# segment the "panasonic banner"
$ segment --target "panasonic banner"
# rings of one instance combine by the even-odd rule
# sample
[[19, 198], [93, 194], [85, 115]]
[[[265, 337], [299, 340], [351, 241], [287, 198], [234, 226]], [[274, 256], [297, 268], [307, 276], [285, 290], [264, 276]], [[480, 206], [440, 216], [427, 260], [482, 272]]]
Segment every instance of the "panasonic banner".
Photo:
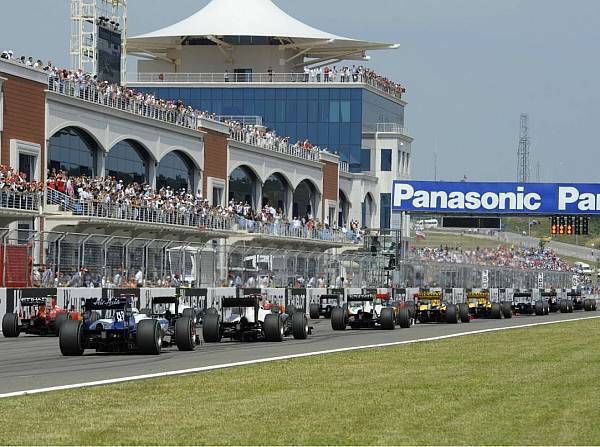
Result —
[[573, 215], [589, 215], [600, 214], [600, 184], [575, 184], [525, 183], [460, 182], [398, 181], [393, 182], [392, 211], [423, 212], [442, 214], [456, 213], [465, 214], [475, 214], [514, 215], [523, 214], [556, 215], [560, 214]]

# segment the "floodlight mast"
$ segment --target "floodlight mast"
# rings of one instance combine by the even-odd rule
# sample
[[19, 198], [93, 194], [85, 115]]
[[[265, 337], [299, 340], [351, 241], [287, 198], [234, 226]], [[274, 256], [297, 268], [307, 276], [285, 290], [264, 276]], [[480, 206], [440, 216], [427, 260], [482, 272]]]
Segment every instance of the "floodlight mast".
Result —
[[121, 57], [121, 82], [125, 82], [127, 74], [127, 37], [128, 33], [127, 16], [127, 0], [71, 0], [71, 36], [70, 43], [71, 69], [80, 69], [94, 75], [98, 74], [98, 27], [101, 21], [111, 25], [120, 31], [122, 40]]

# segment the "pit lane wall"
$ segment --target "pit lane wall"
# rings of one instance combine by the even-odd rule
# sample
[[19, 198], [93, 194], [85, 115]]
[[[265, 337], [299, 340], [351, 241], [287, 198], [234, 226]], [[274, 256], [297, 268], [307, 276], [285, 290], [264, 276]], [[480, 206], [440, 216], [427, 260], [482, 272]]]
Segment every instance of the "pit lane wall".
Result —
[[[454, 303], [465, 302], [467, 293], [481, 291], [485, 289], [443, 288], [424, 288], [413, 287], [396, 289], [384, 288], [373, 289], [349, 288], [313, 288], [309, 289], [277, 288], [254, 289], [240, 288], [143, 288], [125, 289], [103, 288], [0, 288], [0, 318], [11, 312], [18, 312], [19, 299], [34, 297], [56, 297], [58, 306], [72, 310], [81, 310], [84, 300], [90, 298], [108, 298], [122, 296], [131, 297], [138, 309], [150, 308], [153, 297], [180, 296], [185, 303], [195, 308], [221, 307], [221, 299], [252, 294], [258, 294], [284, 310], [289, 304], [304, 310], [308, 315], [310, 303], [319, 303], [322, 295], [336, 295], [342, 304], [348, 296], [363, 293], [388, 293], [393, 301], [409, 301], [414, 299], [415, 294], [424, 290], [442, 293], [444, 301]], [[512, 301], [514, 292], [527, 292], [534, 302], [554, 292], [559, 299], [566, 299], [572, 289], [488, 289], [491, 302]]]

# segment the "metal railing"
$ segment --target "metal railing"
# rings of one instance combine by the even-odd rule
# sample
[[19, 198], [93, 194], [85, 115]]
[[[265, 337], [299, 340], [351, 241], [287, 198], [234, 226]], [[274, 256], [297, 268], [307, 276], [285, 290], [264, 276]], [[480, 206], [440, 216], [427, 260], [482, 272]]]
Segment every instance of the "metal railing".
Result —
[[408, 128], [405, 127], [397, 123], [377, 123], [375, 124], [368, 124], [363, 126], [363, 132], [372, 133], [396, 133], [408, 136], [410, 135]]
[[290, 144], [282, 140], [270, 140], [269, 138], [257, 135], [250, 131], [232, 129], [230, 132], [230, 138], [236, 141], [248, 144], [257, 147], [281, 153], [290, 156], [312, 161], [319, 161], [320, 157], [319, 155], [320, 149], [315, 147], [312, 149], [305, 149], [304, 147]]
[[182, 111], [170, 109], [166, 106], [158, 106], [146, 103], [145, 99], [138, 99], [134, 96], [125, 96], [114, 91], [99, 88], [95, 85], [84, 82], [80, 82], [72, 80], [64, 80], [53, 77], [49, 77], [48, 87], [50, 91], [63, 95], [130, 113], [147, 118], [163, 122], [182, 127], [198, 130], [200, 127], [200, 119], [211, 120], [208, 116], [203, 115], [183, 109]]
[[352, 74], [345, 76], [339, 72], [335, 75], [331, 74], [328, 78], [323, 74], [298, 72], [300, 73], [137, 73], [136, 82], [145, 83], [195, 83], [199, 84], [224, 83], [251, 83], [260, 84], [283, 83], [328, 84], [334, 84], [337, 88], [341, 85], [356, 84], [368, 85], [388, 95], [398, 99], [402, 99], [402, 92], [386, 83], [369, 76], [358, 74]]
[[246, 219], [237, 215], [231, 216], [221, 216], [202, 209], [181, 211], [175, 210], [162, 210], [149, 207], [132, 206], [125, 204], [114, 204], [74, 198], [53, 189], [48, 189], [47, 196], [47, 204], [58, 206], [60, 211], [69, 212], [75, 216], [150, 224], [171, 225], [197, 228], [201, 230], [226, 231], [258, 234], [276, 237], [350, 244], [359, 241], [358, 235], [349, 230], [345, 232], [338, 229], [309, 229], [305, 227], [296, 227], [292, 224], [270, 224]]
[[40, 208], [42, 193], [38, 192], [23, 192], [0, 190], [0, 209], [38, 212]]
[[144, 278], [143, 285], [147, 287], [173, 286], [175, 274], [178, 282], [204, 287], [226, 286], [238, 275], [244, 284], [251, 278], [258, 284], [258, 278], [267, 276], [271, 277], [276, 288], [296, 283], [300, 277], [303, 284], [309, 284], [311, 278], [324, 280], [325, 284], [333, 285], [337, 278], [344, 277], [350, 287], [384, 287], [391, 283], [398, 287], [491, 288], [571, 288], [573, 276], [571, 272], [543, 271], [543, 284], [539, 282], [539, 272], [526, 270], [467, 264], [445, 264], [417, 261], [403, 261], [396, 272], [387, 270], [389, 258], [362, 251], [327, 253], [315, 251], [268, 247], [223, 241], [216, 244], [165, 239], [133, 238], [109, 235], [13, 230], [0, 230], [0, 249], [6, 253], [5, 261], [0, 267], [1, 278], [11, 279], [14, 283], [51, 287], [61, 286], [80, 287], [122, 287], [135, 284], [134, 275], [141, 270]]
[[263, 125], [263, 118], [260, 116], [251, 116], [253, 115], [245, 116], [223, 115], [219, 115], [221, 116], [217, 116], [217, 120], [223, 122], [230, 121], [234, 121], [244, 125], [260, 126], [261, 128]]
[[[142, 100], [138, 100], [134, 97], [118, 95], [99, 89], [95, 85], [66, 80], [60, 80], [50, 77], [48, 86], [49, 90], [53, 92], [126, 112], [178, 126], [195, 130], [200, 129], [200, 120], [209, 118], [195, 112], [170, 110], [165, 107], [159, 107], [148, 105]], [[232, 139], [261, 148], [308, 160], [319, 161], [318, 149], [309, 150], [291, 145], [282, 141], [271, 142], [265, 138], [259, 137], [248, 131], [232, 130], [230, 134]]]
[[345, 161], [341, 161], [339, 165], [339, 168], [341, 172], [344, 172], [348, 173], [349, 171], [349, 163]]

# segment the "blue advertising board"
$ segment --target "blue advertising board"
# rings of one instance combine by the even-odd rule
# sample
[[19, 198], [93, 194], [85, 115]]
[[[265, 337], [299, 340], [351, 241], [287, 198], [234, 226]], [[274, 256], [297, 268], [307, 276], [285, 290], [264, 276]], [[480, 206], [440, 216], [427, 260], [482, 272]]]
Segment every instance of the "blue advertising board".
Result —
[[588, 184], [566, 183], [559, 184], [543, 183], [518, 183], [402, 181], [398, 180], [393, 182], [392, 195], [392, 211], [443, 213], [512, 215], [526, 214], [551, 215], [591, 215], [600, 214], [600, 184]]

